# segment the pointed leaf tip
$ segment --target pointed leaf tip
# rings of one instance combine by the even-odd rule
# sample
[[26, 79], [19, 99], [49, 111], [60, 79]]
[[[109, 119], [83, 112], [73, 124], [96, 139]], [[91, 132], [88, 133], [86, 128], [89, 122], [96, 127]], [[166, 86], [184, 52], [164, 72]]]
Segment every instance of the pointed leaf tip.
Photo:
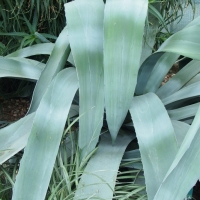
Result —
[[137, 77], [138, 71], [140, 64], [140, 59], [142, 47], [142, 42], [145, 23], [146, 15], [147, 15], [148, 1], [146, 0], [135, 1], [129, 0], [122, 0], [114, 1], [116, 0], [111, 0], [106, 2], [105, 6], [104, 17], [104, 82], [106, 114], [109, 130], [112, 136], [112, 140], [115, 140], [119, 130], [126, 116], [132, 100], [135, 88], [137, 81]]

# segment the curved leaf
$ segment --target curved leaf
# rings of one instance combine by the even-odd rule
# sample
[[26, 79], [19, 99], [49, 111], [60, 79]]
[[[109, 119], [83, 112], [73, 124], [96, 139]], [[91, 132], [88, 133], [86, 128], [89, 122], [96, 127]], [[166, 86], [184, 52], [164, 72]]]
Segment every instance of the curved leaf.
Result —
[[112, 200], [114, 189], [116, 183], [116, 179], [120, 163], [125, 150], [128, 144], [135, 138], [134, 134], [130, 135], [131, 134], [120, 133], [117, 138], [114, 147], [112, 144], [111, 136], [107, 134], [103, 134], [97, 150], [88, 163], [83, 173], [77, 189], [75, 195], [74, 200], [87, 199], [99, 199]]
[[193, 78], [192, 78], [188, 83], [184, 85], [184, 87], [192, 84], [198, 82], [200, 82], [200, 74], [198, 74]]
[[148, 197], [148, 199], [153, 199], [169, 168], [178, 150], [178, 146], [172, 125], [166, 110], [164, 106], [157, 96], [152, 93], [148, 93], [148, 94], [137, 97], [134, 98], [131, 106], [130, 111], [136, 132], [140, 150], [144, 171]]
[[198, 73], [200, 72], [200, 61], [193, 60], [183, 68], [174, 76], [165, 84], [157, 90], [156, 94], [162, 99], [167, 97], [179, 90], [181, 88], [191, 79]]
[[179, 147], [180, 147], [189, 129], [190, 125], [187, 124], [183, 122], [179, 121], [171, 120], [175, 133], [176, 139]]
[[124, 154], [122, 161], [122, 163], [124, 163], [131, 162], [127, 164], [126, 163], [125, 167], [138, 169], [142, 170], [143, 168], [142, 162], [141, 161], [141, 157], [139, 149], [134, 149], [136, 150], [126, 151]]
[[[158, 200], [162, 198], [163, 200], [167, 200], [170, 199], [175, 200], [179, 199], [182, 200], [187, 194], [197, 181], [200, 175], [199, 168], [196, 166], [199, 166], [200, 162], [200, 151], [199, 147], [200, 137], [200, 128], [195, 135], [193, 140], [192, 141], [190, 146], [183, 155], [176, 166], [170, 173], [161, 185], [155, 197], [154, 196], [154, 200]], [[174, 189], [170, 191], [169, 191], [172, 187]]]
[[171, 119], [176, 120], [178, 120], [188, 118], [194, 116], [195, 116], [195, 115], [200, 104], [200, 103], [197, 103], [187, 106], [172, 110], [168, 110], [168, 113]]
[[12, 77], [23, 78], [37, 80], [39, 79], [41, 73], [41, 69], [30, 64], [25, 64], [27, 63], [20, 62], [16, 60], [9, 59], [5, 57], [1, 58], [0, 59], [0, 77]]
[[80, 99], [79, 103], [80, 107], [80, 115], [82, 116], [79, 120], [79, 146], [83, 151], [82, 156], [91, 152], [95, 147], [98, 141], [101, 128], [103, 122], [104, 100], [103, 72], [103, 23], [104, 5], [103, 1], [86, 0], [88, 1], [76, 1], [66, 4], [65, 5], [67, 21], [69, 33], [69, 38], [72, 55], [74, 60], [78, 75], [79, 81], [79, 95]]
[[[67, 32], [67, 28], [65, 27], [61, 33], [56, 41], [55, 45], [53, 45], [53, 50], [49, 58], [45, 68], [42, 72], [42, 73], [35, 87], [31, 103], [31, 105], [28, 112], [31, 113], [36, 111], [38, 106], [40, 102], [42, 97], [47, 89], [48, 86], [53, 78], [60, 70], [64, 68], [66, 62], [70, 52], [70, 50]], [[44, 45], [46, 44], [41, 44]]]
[[189, 129], [185, 137], [180, 149], [179, 150], [174, 161], [173, 162], [166, 176], [167, 177], [177, 165], [179, 161], [180, 161], [184, 154], [189, 148], [191, 144], [191, 143], [195, 136], [200, 126], [199, 124], [200, 120], [200, 105], [199, 107], [196, 114], [192, 124]]
[[4, 162], [10, 158], [25, 147], [26, 146], [30, 131], [32, 126], [35, 113], [31, 113], [33, 114], [28, 115], [16, 122], [4, 128], [0, 129], [0, 164], [4, 163]]
[[158, 50], [158, 52], [164, 51], [167, 52], [171, 52], [175, 53], [188, 57], [198, 60], [200, 59], [200, 38], [198, 33], [200, 32], [200, 25], [195, 25], [197, 26], [191, 26], [180, 31], [176, 33], [166, 40], [161, 46]]
[[[45, 197], [56, 157], [60, 142], [63, 132], [67, 117], [73, 98], [78, 87], [78, 82], [75, 69], [69, 68], [62, 71], [57, 75], [48, 88], [42, 99], [37, 111], [35, 117], [27, 145], [25, 149], [23, 157], [21, 161], [20, 166], [19, 172], [17, 176], [15, 185], [14, 187], [12, 200], [18, 200], [16, 199], [25, 200], [36, 200], [43, 200]], [[41, 183], [43, 184], [36, 184]]]
[[167, 74], [170, 69], [178, 58], [179, 56], [178, 54], [170, 53], [164, 53], [160, 58], [156, 64], [153, 70], [151, 75], [148, 80], [145, 90], [146, 94], [148, 92], [153, 92], [157, 91], [157, 90], [160, 86], [163, 80]]
[[110, 0], [105, 3], [104, 26], [104, 73], [105, 95], [105, 99], [106, 115], [108, 126], [112, 137], [113, 143], [116, 138], [119, 130], [124, 120], [130, 106], [136, 85], [137, 81], [137, 76], [140, 63], [140, 59], [142, 48], [142, 43], [145, 21], [147, 15], [148, 1], [146, 0], [135, 1], [129, 0]]
[[[34, 116], [35, 118], [35, 113], [33, 113], [26, 116], [14, 123], [4, 128], [0, 129], [0, 164], [4, 163], [7, 160], [20, 151], [26, 146], [31, 129], [33, 122]], [[68, 117], [71, 118], [72, 118], [78, 114], [78, 106], [72, 105], [69, 112]]]
[[[200, 150], [199, 146], [200, 140], [200, 128], [199, 130], [200, 124], [200, 107], [199, 107], [196, 115], [193, 122], [188, 131], [176, 156], [167, 173], [158, 191], [155, 196], [154, 200], [158, 200], [162, 199], [164, 200], [173, 199], [171, 200], [183, 199], [187, 194], [187, 193], [193, 186], [196, 182], [200, 176], [199, 166], [200, 162]], [[173, 188], [173, 190], [169, 190], [169, 188]], [[175, 182], [173, 181], [176, 180]]]
[[16, 51], [6, 56], [7, 57], [29, 57], [29, 56], [45, 54], [50, 55], [54, 47], [54, 44], [52, 43], [45, 43], [43, 44], [39, 44], [33, 45], [29, 47], [24, 48]]
[[159, 53], [155, 53], [150, 56], [144, 61], [139, 70], [138, 75], [137, 83], [135, 91], [136, 95], [140, 95], [143, 94], [146, 87], [147, 81], [148, 81], [151, 74], [153, 70], [153, 69], [159, 60], [162, 56], [163, 54], [167, 54], [166, 53], [160, 52]]
[[173, 102], [183, 99], [185, 99], [191, 97], [199, 96], [200, 94], [200, 82], [196, 82], [198, 83], [194, 83], [188, 86], [183, 88], [171, 95], [163, 99], [162, 98], [162, 103], [163, 101], [164, 105], [166, 105]]
[[14, 57], [9, 57], [9, 59], [15, 60], [29, 65], [33, 65], [41, 70], [41, 71], [44, 70], [45, 66], [45, 64], [41, 62], [36, 61], [31, 59], [26, 58]]
[[198, 167], [200, 163], [200, 152], [199, 148], [200, 136], [200, 131], [198, 131], [192, 143], [191, 142], [191, 146], [186, 153], [185, 153], [175, 169], [171, 172], [169, 176], [162, 185], [158, 192], [154, 198], [154, 200], [161, 200], [159, 199], [168, 200], [180, 200], [184, 199], [187, 194], [190, 190], [195, 184], [200, 176], [200, 171]]

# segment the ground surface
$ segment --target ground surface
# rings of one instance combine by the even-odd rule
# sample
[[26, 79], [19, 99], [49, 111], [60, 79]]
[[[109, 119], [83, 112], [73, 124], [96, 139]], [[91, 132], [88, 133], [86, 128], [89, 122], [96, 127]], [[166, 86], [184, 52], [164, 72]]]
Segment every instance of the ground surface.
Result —
[[7, 100], [0, 99], [0, 121], [3, 121], [12, 122], [16, 121], [21, 118], [26, 114], [30, 104], [30, 101], [28, 99], [20, 98], [13, 98], [9, 99], [5, 99]]

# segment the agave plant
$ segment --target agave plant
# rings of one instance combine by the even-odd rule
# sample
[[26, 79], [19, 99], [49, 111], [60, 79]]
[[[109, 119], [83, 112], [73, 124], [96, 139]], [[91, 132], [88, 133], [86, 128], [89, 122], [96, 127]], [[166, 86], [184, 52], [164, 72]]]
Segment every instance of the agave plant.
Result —
[[[132, 168], [143, 168], [147, 195], [143, 194], [137, 199], [161, 200], [182, 200], [200, 176], [198, 166], [200, 162], [199, 145], [199, 125], [200, 111], [198, 102], [200, 93], [199, 86], [199, 58], [200, 38], [198, 34], [200, 27], [199, 17], [181, 31], [172, 36], [153, 54], [140, 66], [144, 28], [148, 10], [148, 0], [137, 1], [127, 0], [108, 0], [105, 5], [101, 0], [81, 0], [65, 4], [67, 25], [58, 37], [55, 44], [50, 43], [40, 44], [25, 48], [1, 58], [1, 77], [14, 77], [32, 80], [37, 80], [30, 108], [26, 116], [20, 120], [0, 130], [0, 163], [3, 163], [25, 147], [24, 152], [14, 186], [12, 199], [28, 200], [35, 199], [45, 199], [53, 168], [56, 158], [68, 115], [71, 116], [74, 110], [73, 101], [76, 91], [79, 92], [79, 120], [78, 143], [80, 155], [78, 160], [82, 166], [87, 165], [80, 179], [76, 176], [77, 190], [69, 199], [130, 199], [134, 193], [141, 192], [141, 188], [131, 191], [122, 197], [113, 197], [117, 174], [121, 162], [131, 161], [127, 167], [131, 173]], [[174, 76], [169, 82], [161, 87], [162, 80], [181, 54], [194, 59]], [[50, 56], [46, 64], [26, 58], [38, 54], [49, 54]], [[139, 146], [139, 151], [130, 142], [137, 138]], [[74, 67], [64, 68], [67, 60], [72, 63]], [[142, 162], [142, 166], [137, 159], [140, 151]], [[101, 129], [107, 127], [107, 132]], [[133, 120], [130, 121], [129, 112]], [[104, 124], [104, 114], [106, 116]], [[127, 145], [130, 144], [126, 152]]]

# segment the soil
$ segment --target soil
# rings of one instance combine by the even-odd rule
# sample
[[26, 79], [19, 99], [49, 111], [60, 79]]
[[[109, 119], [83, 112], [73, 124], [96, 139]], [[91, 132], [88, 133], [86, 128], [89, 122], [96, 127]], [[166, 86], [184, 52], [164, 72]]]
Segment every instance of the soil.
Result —
[[178, 64], [174, 64], [173, 66], [165, 77], [161, 85], [163, 85], [171, 78], [179, 71], [179, 65]]
[[0, 100], [0, 120], [2, 123], [3, 125], [3, 122], [13, 122], [18, 120], [23, 117], [24, 117], [28, 110], [30, 104], [30, 100], [25, 98], [12, 98], [10, 99], [5, 99], [7, 100], [1, 99]]

